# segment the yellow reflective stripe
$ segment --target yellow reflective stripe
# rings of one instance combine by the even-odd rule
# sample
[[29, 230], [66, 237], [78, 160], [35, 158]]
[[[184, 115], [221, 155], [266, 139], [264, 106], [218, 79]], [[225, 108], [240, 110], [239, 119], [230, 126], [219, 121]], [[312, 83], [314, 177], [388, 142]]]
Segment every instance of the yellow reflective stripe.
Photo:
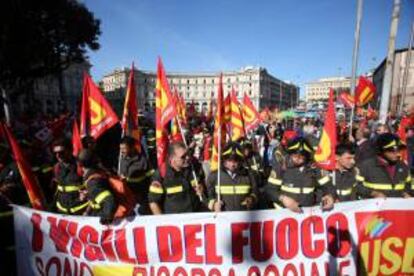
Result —
[[148, 173], [147, 171], [145, 175], [148, 177], [152, 176], [155, 172], [155, 171], [156, 170], [152, 169], [148, 171]]
[[406, 182], [408, 183], [412, 181], [412, 179], [411, 175], [408, 175], [405, 181]]
[[68, 213], [68, 209], [63, 207], [58, 200], [56, 203], [56, 207], [61, 211], [66, 212], [64, 213]]
[[318, 182], [320, 185], [324, 185], [329, 182], [330, 179], [329, 176], [326, 176], [318, 180]]
[[235, 186], [235, 193], [238, 194], [248, 194], [250, 192], [251, 188], [252, 187], [245, 185], [247, 186]]
[[40, 171], [43, 173], [46, 173], [51, 171], [52, 169], [53, 171], [53, 167], [52, 166], [48, 166], [44, 168]]
[[281, 209], [282, 209], [284, 208], [280, 205], [276, 203], [273, 203], [274, 208], [278, 210]]
[[388, 144], [383, 147], [385, 149], [392, 147], [393, 147], [397, 146], [396, 141], [397, 140], [394, 140], [392, 141]]
[[352, 188], [349, 189], [339, 190], [340, 189], [336, 190], [336, 191], [338, 195], [347, 196], [345, 195], [350, 195], [352, 192]]
[[179, 193], [183, 191], [183, 188], [181, 184], [180, 186], [178, 186], [170, 187], [166, 188], [166, 193], [168, 194], [172, 194]]
[[191, 186], [193, 186], [197, 185], [197, 181], [194, 179], [192, 180], [191, 180], [190, 184], [191, 182]]
[[109, 190], [106, 190], [100, 193], [95, 197], [94, 201], [99, 204], [109, 196], [111, 196], [111, 194]]
[[360, 175], [356, 175], [356, 179], [357, 181], [361, 181], [361, 182], [365, 180], [365, 178], [364, 177]]
[[268, 182], [274, 185], [280, 185], [282, 184], [282, 180], [271, 177], [269, 177], [268, 180]]
[[412, 184], [411, 185], [411, 190], [414, 190], [414, 183]]
[[86, 187], [83, 185], [70, 185], [66, 186], [58, 185], [57, 187], [58, 191], [63, 192], [73, 192], [78, 191]]
[[127, 182], [137, 183], [141, 182], [148, 177], [145, 175], [142, 176], [138, 177], [130, 177], [126, 178]]
[[162, 187], [157, 187], [153, 185], [151, 185], [149, 189], [149, 192], [158, 194], [162, 194], [164, 192]]
[[288, 150], [292, 150], [297, 149], [300, 147], [300, 142], [297, 142], [297, 143], [288, 148]]
[[363, 182], [363, 185], [368, 188], [378, 190], [404, 190], [405, 188], [405, 184], [402, 184], [400, 183], [393, 186], [394, 185], [383, 183], [379, 183]]
[[313, 187], [306, 187], [302, 188], [294, 187], [290, 187], [283, 185], [281, 186], [281, 190], [286, 192], [298, 194], [308, 194], [313, 192], [315, 188]]
[[[249, 185], [240, 185], [236, 186], [230, 185], [221, 185], [220, 188], [220, 193], [223, 194], [231, 195], [238, 194], [240, 195], [249, 193], [251, 188]], [[218, 186], [216, 186], [215, 189], [216, 189], [216, 193], [218, 193]]]
[[79, 211], [85, 208], [89, 205], [89, 202], [86, 202], [78, 206], [74, 207], [73, 207], [69, 209], [70, 213], [74, 213]]
[[4, 211], [6, 212], [1, 212], [0, 214], [0, 218], [11, 216], [13, 215], [13, 211]]

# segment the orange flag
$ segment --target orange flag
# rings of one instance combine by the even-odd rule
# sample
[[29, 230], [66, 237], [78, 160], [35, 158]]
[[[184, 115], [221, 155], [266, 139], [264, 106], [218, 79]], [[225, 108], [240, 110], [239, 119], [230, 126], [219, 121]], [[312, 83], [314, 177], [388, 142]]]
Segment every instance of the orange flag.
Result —
[[244, 124], [246, 132], [249, 132], [253, 130], [260, 124], [261, 120], [260, 115], [253, 104], [249, 96], [245, 94], [244, 96], [243, 103], [242, 112]]
[[335, 109], [334, 96], [334, 92], [331, 88], [329, 96], [328, 108], [325, 117], [325, 122], [321, 138], [317, 149], [314, 156], [317, 165], [321, 168], [327, 170], [335, 170], [335, 150], [337, 141], [336, 132], [336, 124]]
[[156, 134], [157, 156], [158, 167], [162, 177], [165, 176], [166, 170], [166, 164], [168, 141], [168, 135], [166, 129], [167, 124], [174, 118], [177, 116], [177, 111], [174, 99], [169, 87], [164, 68], [162, 63], [161, 58], [158, 59], [157, 78], [155, 93], [156, 113]]
[[375, 86], [374, 85], [371, 81], [366, 78], [362, 76], [360, 76], [355, 92], [355, 100], [358, 106], [362, 106], [367, 104], [368, 102], [372, 100], [375, 94], [376, 90]]
[[126, 95], [125, 100], [121, 125], [123, 132], [123, 136], [126, 135], [131, 137], [136, 140], [136, 148], [139, 152], [141, 151], [140, 134], [138, 126], [138, 110], [136, 94], [134, 76], [134, 66], [132, 63], [132, 66], [129, 77]]
[[231, 92], [230, 101], [231, 101], [230, 105], [231, 117], [230, 121], [231, 125], [231, 129], [232, 133], [231, 138], [232, 141], [236, 141], [241, 138], [245, 136], [244, 128], [243, 123], [243, 119], [241, 111], [239, 102], [237, 98], [236, 92], [233, 87]]
[[26, 160], [19, 146], [12, 133], [6, 124], [1, 123], [1, 129], [9, 144], [13, 154], [13, 157], [15, 161], [22, 179], [23, 184], [27, 191], [32, 207], [39, 210], [45, 210], [45, 201], [43, 193], [37, 179], [33, 173], [29, 164]]
[[[215, 120], [214, 125], [213, 147], [212, 151], [211, 168], [212, 171], [218, 169], [219, 151], [219, 144], [222, 150], [224, 145], [226, 134], [225, 130], [224, 113], [223, 95], [223, 91], [222, 74], [220, 77], [218, 91], [217, 95], [216, 112]], [[219, 136], [219, 132], [221, 132], [220, 134]]]
[[73, 121], [72, 136], [73, 154], [73, 156], [77, 157], [82, 148], [81, 136], [80, 136], [78, 124], [76, 118]]
[[100, 136], [107, 130], [119, 122], [117, 115], [115, 113], [99, 89], [88, 74], [84, 72], [83, 94], [82, 99], [81, 122], [81, 135], [83, 136], [90, 135], [96, 139]]

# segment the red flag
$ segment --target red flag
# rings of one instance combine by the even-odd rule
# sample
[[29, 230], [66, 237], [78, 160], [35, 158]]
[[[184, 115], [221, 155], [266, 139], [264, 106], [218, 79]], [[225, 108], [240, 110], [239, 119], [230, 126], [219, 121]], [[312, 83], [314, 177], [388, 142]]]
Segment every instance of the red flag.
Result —
[[174, 100], [168, 84], [164, 68], [162, 64], [161, 58], [158, 59], [157, 80], [155, 92], [156, 112], [156, 134], [157, 156], [158, 167], [160, 172], [161, 176], [164, 177], [166, 172], [166, 164], [168, 141], [168, 135], [166, 129], [167, 124], [174, 118], [177, 116], [177, 112]]
[[84, 75], [83, 92], [82, 100], [81, 121], [81, 135], [84, 136], [89, 135], [97, 139], [107, 130], [119, 122], [119, 121], [115, 113], [99, 89], [88, 74], [86, 72]]
[[72, 136], [73, 154], [73, 156], [77, 157], [82, 148], [81, 136], [80, 136], [78, 124], [76, 118], [73, 121]]
[[270, 111], [268, 107], [264, 107], [266, 108], [264, 109], [260, 112], [260, 117], [262, 121], [267, 121], [269, 119], [270, 115]]
[[370, 100], [371, 101], [375, 94], [376, 90], [375, 86], [374, 85], [371, 81], [366, 78], [362, 76], [360, 76], [355, 92], [355, 101], [359, 107], [367, 104]]
[[337, 141], [336, 132], [336, 120], [335, 111], [334, 96], [334, 92], [331, 88], [330, 92], [327, 113], [326, 111], [325, 118], [325, 122], [320, 142], [314, 156], [317, 165], [323, 169], [328, 170], [335, 170], [335, 150]]
[[[218, 91], [217, 96], [216, 113], [214, 125], [214, 132], [212, 149], [211, 168], [212, 171], [218, 169], [219, 154], [221, 154], [219, 151], [219, 144], [221, 149], [223, 148], [225, 140], [226, 135], [225, 130], [224, 115], [223, 92], [222, 74], [220, 77]], [[219, 132], [221, 132], [220, 134], [219, 136]]]
[[[401, 119], [397, 133], [403, 143], [406, 144], [407, 142], [406, 132], [406, 128], [410, 126], [411, 122], [411, 119], [405, 116]], [[401, 157], [407, 164], [408, 160], [408, 155], [407, 148], [406, 148], [401, 151]]]
[[353, 108], [355, 103], [354, 97], [347, 92], [341, 92], [339, 96], [339, 101], [343, 103], [341, 104], [344, 104], [346, 108]]
[[260, 115], [253, 104], [249, 96], [245, 94], [244, 96], [243, 103], [242, 112], [243, 110], [243, 119], [245, 126], [246, 133], [253, 130], [260, 124], [261, 120]]
[[141, 151], [140, 134], [138, 124], [138, 110], [136, 94], [134, 76], [134, 63], [132, 66], [129, 77], [127, 89], [124, 106], [122, 119], [121, 126], [123, 130], [123, 134], [131, 137], [135, 139], [136, 143], [136, 148], [139, 152]]
[[9, 144], [13, 154], [13, 157], [15, 161], [22, 179], [23, 184], [27, 191], [32, 207], [39, 210], [45, 210], [45, 202], [43, 193], [40, 187], [37, 179], [33, 173], [29, 164], [26, 160], [18, 144], [13, 135], [9, 129], [8, 126], [1, 122], [1, 127], [3, 134], [6, 138]]

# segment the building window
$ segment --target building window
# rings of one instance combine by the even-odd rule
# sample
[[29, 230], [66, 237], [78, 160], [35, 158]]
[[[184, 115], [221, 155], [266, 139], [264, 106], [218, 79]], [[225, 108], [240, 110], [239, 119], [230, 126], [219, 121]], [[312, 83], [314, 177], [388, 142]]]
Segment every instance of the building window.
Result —
[[187, 84], [190, 84], [190, 80], [187, 80]]

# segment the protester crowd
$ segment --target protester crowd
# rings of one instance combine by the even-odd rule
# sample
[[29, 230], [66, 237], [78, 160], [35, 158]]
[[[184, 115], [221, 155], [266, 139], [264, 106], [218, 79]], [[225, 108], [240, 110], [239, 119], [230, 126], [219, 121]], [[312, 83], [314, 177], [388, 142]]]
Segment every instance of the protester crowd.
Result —
[[[98, 216], [102, 224], [115, 223], [117, 218], [136, 215], [169, 214], [192, 212], [216, 212], [287, 208], [294, 212], [301, 212], [302, 207], [320, 205], [323, 210], [331, 210], [336, 203], [361, 199], [393, 197], [406, 198], [414, 196], [414, 186], [411, 179], [414, 133], [411, 123], [404, 129], [405, 139], [400, 139], [401, 128], [398, 120], [389, 120], [389, 124], [381, 124], [374, 120], [363, 120], [354, 124], [351, 132], [343, 119], [337, 123], [336, 171], [324, 171], [316, 166], [313, 157], [319, 141], [323, 124], [320, 120], [303, 118], [284, 120], [268, 120], [261, 123], [257, 129], [238, 141], [227, 141], [221, 151], [220, 170], [211, 170], [213, 120], [194, 116], [183, 131], [185, 140], [171, 138], [168, 150], [166, 174], [162, 177], [157, 167], [157, 151], [154, 126], [149, 119], [141, 122], [141, 141], [128, 136], [121, 137], [120, 129], [116, 127], [97, 140], [89, 136], [82, 137], [82, 150], [74, 157], [70, 128], [63, 123], [71, 118], [68, 113], [53, 120], [41, 119], [47, 123], [38, 125], [39, 118], [31, 118], [36, 124], [16, 122], [13, 128], [38, 180], [47, 201], [47, 210], [65, 215]], [[10, 203], [30, 205], [18, 169], [6, 144], [2, 143], [1, 155], [0, 188], [0, 218], [5, 225], [13, 225]], [[39, 134], [45, 125], [49, 125], [49, 139], [28, 134], [33, 133]], [[9, 238], [2, 240], [2, 247], [5, 251], [14, 242]], [[4, 228], [9, 232], [5, 237], [11, 237], [13, 226]]]

